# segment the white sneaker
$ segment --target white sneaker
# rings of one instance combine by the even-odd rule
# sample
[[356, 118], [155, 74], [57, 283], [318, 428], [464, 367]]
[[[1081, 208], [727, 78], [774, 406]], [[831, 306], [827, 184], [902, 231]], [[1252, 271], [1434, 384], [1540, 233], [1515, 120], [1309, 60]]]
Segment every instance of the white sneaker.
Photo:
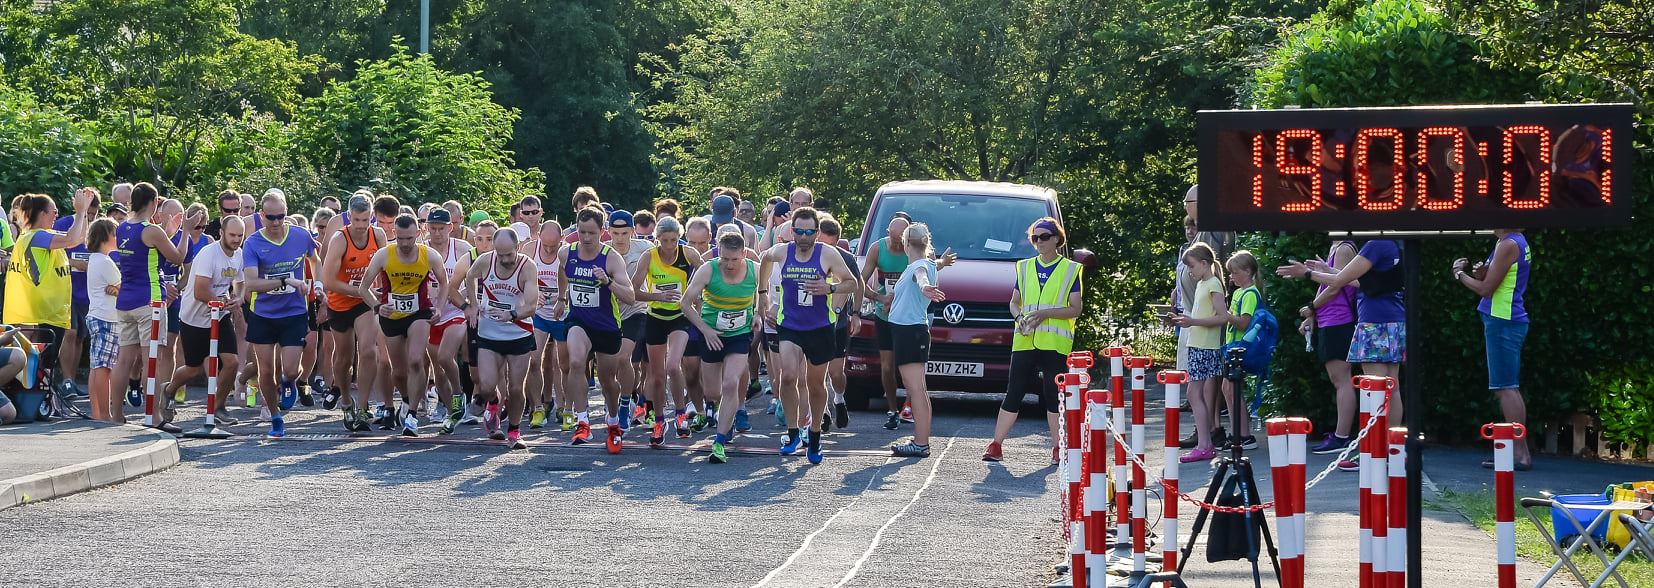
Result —
[[458, 422], [463, 425], [475, 425], [480, 423], [479, 416], [474, 414], [470, 403], [465, 403], [465, 412], [463, 418]]
[[419, 419], [411, 410], [402, 418], [402, 435], [412, 437], [418, 436]]

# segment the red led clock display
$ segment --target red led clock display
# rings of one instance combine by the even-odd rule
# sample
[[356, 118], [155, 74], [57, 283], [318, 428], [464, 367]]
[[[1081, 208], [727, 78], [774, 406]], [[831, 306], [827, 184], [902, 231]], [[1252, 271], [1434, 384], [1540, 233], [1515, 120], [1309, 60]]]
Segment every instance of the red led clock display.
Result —
[[1630, 199], [1620, 178], [1630, 178], [1630, 106], [1614, 104], [1223, 111], [1198, 113], [1201, 230], [1381, 230], [1410, 231], [1612, 226], [1629, 223]]

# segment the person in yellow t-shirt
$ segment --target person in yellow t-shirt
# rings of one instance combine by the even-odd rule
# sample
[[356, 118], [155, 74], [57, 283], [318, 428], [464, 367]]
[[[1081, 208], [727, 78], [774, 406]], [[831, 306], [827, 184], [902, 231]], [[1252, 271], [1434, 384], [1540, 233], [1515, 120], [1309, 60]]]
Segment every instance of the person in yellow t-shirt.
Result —
[[1222, 267], [1217, 264], [1215, 252], [1206, 243], [1196, 242], [1184, 253], [1183, 260], [1191, 277], [1197, 282], [1192, 308], [1186, 313], [1172, 314], [1171, 323], [1189, 330], [1188, 343], [1188, 393], [1196, 427], [1193, 449], [1179, 459], [1184, 463], [1211, 460], [1216, 454], [1213, 433], [1217, 426], [1216, 397], [1223, 368], [1222, 346], [1224, 330], [1228, 322], [1228, 311], [1222, 276]]

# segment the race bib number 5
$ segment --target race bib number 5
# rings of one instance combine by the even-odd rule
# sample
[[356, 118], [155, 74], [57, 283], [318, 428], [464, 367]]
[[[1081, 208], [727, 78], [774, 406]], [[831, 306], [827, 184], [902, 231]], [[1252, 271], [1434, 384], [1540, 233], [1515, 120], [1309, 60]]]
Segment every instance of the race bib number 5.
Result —
[[725, 332], [737, 330], [742, 328], [748, 326], [748, 311], [743, 310], [737, 311], [719, 311], [716, 318], [716, 323], [714, 326], [716, 330]]

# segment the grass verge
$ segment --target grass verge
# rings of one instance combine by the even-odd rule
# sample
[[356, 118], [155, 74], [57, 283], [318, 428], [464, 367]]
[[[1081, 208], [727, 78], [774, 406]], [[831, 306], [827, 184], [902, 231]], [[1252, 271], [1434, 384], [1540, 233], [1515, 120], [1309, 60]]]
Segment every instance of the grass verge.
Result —
[[[1494, 533], [1496, 503], [1489, 492], [1462, 493], [1444, 489], [1434, 504], [1444, 510], [1450, 509], [1462, 513], [1479, 528], [1490, 535]], [[1545, 539], [1518, 506], [1516, 533], [1518, 556], [1548, 565], [1556, 561]], [[1617, 569], [1630, 586], [1654, 586], [1654, 563], [1642, 558], [1638, 555], [1633, 555]], [[1574, 564], [1591, 580], [1603, 571], [1603, 564], [1583, 547], [1573, 558]], [[1570, 573], [1565, 568], [1557, 573], [1561, 577], [1571, 577]], [[1618, 552], [1610, 552], [1611, 559]], [[1616, 585], [1612, 581], [1607, 585]]]

